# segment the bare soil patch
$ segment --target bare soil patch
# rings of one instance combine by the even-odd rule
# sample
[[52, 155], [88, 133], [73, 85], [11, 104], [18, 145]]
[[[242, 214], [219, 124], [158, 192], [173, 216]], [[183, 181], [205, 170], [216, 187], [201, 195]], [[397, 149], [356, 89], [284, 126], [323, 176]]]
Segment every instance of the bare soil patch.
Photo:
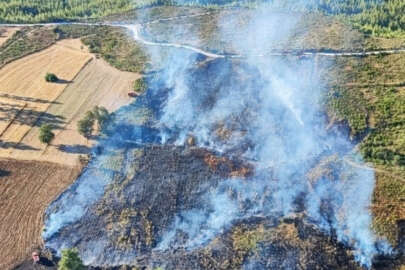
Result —
[[0, 262], [0, 269], [10, 269], [21, 261], [29, 256], [33, 249], [42, 245], [41, 235], [43, 224], [43, 213], [50, 202], [77, 178], [81, 170], [81, 166], [64, 166], [46, 162], [21, 161], [9, 159], [0, 159], [0, 215], [1, 219], [0, 226], [0, 252], [2, 255]]
[[0, 27], [0, 46], [4, 44], [4, 42], [8, 40], [14, 33], [20, 29], [19, 27]]

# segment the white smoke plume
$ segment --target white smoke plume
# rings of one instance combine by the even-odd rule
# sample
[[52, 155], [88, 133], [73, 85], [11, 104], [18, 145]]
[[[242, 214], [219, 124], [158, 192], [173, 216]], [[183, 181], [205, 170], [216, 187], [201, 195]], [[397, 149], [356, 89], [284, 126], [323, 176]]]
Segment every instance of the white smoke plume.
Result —
[[[242, 31], [245, 35], [243, 39], [233, 41], [232, 45], [235, 50], [246, 56], [243, 61], [255, 69], [258, 75], [256, 88], [244, 89], [237, 85], [217, 89], [215, 104], [207, 110], [201, 109], [206, 93], [196, 93], [194, 87], [200, 83], [188, 73], [187, 66], [193, 62], [186, 63], [178, 60], [167, 65], [166, 70], [169, 75], [165, 79], [171, 91], [160, 122], [170, 130], [180, 130], [179, 142], [184, 144], [188, 134], [193, 134], [200, 145], [226, 151], [229, 143], [237, 145], [242, 141], [236, 140], [222, 144], [217, 142], [213, 133], [218, 122], [225, 121], [236, 115], [242, 115], [245, 110], [251, 110], [254, 115], [246, 128], [247, 132], [246, 136], [256, 145], [244, 153], [244, 157], [256, 161], [257, 168], [271, 169], [272, 173], [262, 173], [247, 181], [228, 180], [207, 195], [205, 208], [189, 210], [179, 214], [170, 230], [157, 248], [161, 250], [169, 247], [171, 241], [175, 241], [175, 232], [180, 231], [188, 233], [190, 239], [186, 246], [191, 247], [202, 245], [227, 228], [236, 220], [254, 215], [269, 216], [287, 216], [296, 210], [296, 200], [305, 194], [306, 214], [326, 232], [334, 230], [339, 240], [354, 247], [356, 260], [362, 265], [370, 267], [374, 256], [381, 250], [377, 250], [377, 240], [371, 229], [370, 203], [374, 185], [374, 173], [364, 165], [359, 154], [355, 154], [360, 167], [355, 167], [345, 162], [354, 147], [348, 138], [342, 133], [326, 131], [327, 122], [322, 102], [322, 95], [327, 90], [322, 84], [313, 59], [305, 60], [299, 63], [285, 59], [257, 58], [282, 41], [288, 40], [299, 19], [298, 14], [272, 11], [272, 7], [265, 7], [252, 12], [250, 20]], [[340, 167], [337, 180], [332, 177], [324, 176], [311, 186], [307, 174], [321, 158], [332, 154], [337, 155]], [[224, 80], [228, 84], [232, 85], [226, 70], [217, 73], [214, 79]], [[255, 202], [249, 208], [240, 209], [241, 202], [251, 201]], [[237, 198], [231, 197], [224, 191], [229, 189], [241, 195]], [[328, 214], [323, 207], [325, 201], [328, 205]], [[271, 189], [271, 196], [264, 192]], [[224, 24], [224, 28], [229, 27], [229, 23]], [[233, 29], [221, 29], [228, 32]], [[225, 75], [221, 78], [221, 72]]]
[[[353, 154], [354, 146], [346, 136], [337, 130], [326, 130], [327, 122], [322, 101], [323, 95], [327, 90], [320, 80], [316, 62], [312, 59], [299, 61], [295, 58], [260, 56], [282, 43], [288, 41], [300, 18], [297, 13], [285, 11], [279, 12], [280, 6], [267, 5], [250, 11], [249, 20], [243, 25], [231, 25], [225, 21], [229, 15], [224, 15], [219, 21], [219, 28], [222, 33], [239, 30], [244, 33], [243, 38], [232, 40], [232, 48], [246, 57], [238, 60], [218, 59], [204, 62], [204, 71], [196, 69], [198, 57], [181, 49], [166, 50], [163, 57], [155, 45], [149, 52], [151, 59], [161, 61], [162, 70], [154, 76], [158, 78], [150, 83], [150, 91], [170, 91], [155, 126], [160, 132], [160, 143], [184, 144], [191, 133], [196, 139], [197, 145], [233, 155], [233, 149], [239, 149], [238, 154], [255, 165], [255, 175], [248, 179], [226, 179], [217, 186], [212, 187], [201, 197], [202, 207], [183, 211], [175, 217], [171, 226], [156, 247], [157, 252], [176, 246], [194, 249], [202, 246], [227, 229], [236, 221], [253, 216], [276, 217], [282, 218], [298, 211], [302, 200], [307, 216], [325, 232], [334, 231], [339, 239], [354, 248], [356, 258], [360, 264], [370, 267], [374, 256], [380, 251], [377, 247], [377, 240], [371, 229], [370, 203], [374, 185], [374, 175], [372, 170], [363, 168], [363, 163], [359, 154]], [[64, 207], [57, 209], [50, 208], [44, 236], [45, 240], [56, 234], [61, 228], [78, 220], [84, 215], [89, 206], [102, 196], [105, 185], [111, 181], [113, 172], [104, 170], [104, 153], [94, 160], [72, 189], [58, 199], [64, 201]], [[311, 180], [310, 174], [320, 161], [331, 156], [336, 156], [333, 174], [323, 175]], [[145, 134], [136, 129], [126, 130], [119, 126], [105, 143], [118, 142], [122, 132], [132, 133], [134, 139]], [[235, 126], [227, 140], [218, 140], [215, 131], [220, 124]], [[176, 243], [177, 232], [187, 233], [188, 239], [186, 243]], [[355, 155], [360, 166], [353, 166], [346, 162], [350, 155]], [[123, 109], [121, 113], [123, 123], [132, 117], [125, 115], [134, 111]], [[97, 254], [86, 252], [86, 261], [93, 262]], [[243, 144], [249, 145], [240, 152]], [[203, 77], [199, 72], [208, 72]], [[126, 161], [126, 166], [130, 166], [131, 161]], [[309, 2], [300, 1], [304, 6]]]

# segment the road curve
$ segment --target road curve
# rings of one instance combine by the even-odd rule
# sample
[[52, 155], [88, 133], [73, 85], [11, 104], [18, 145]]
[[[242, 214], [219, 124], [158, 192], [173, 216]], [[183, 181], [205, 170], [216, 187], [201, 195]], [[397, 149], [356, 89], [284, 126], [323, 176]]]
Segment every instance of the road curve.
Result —
[[206, 51], [199, 48], [187, 45], [176, 43], [155, 42], [146, 40], [141, 36], [140, 31], [141, 25], [137, 24], [133, 25], [121, 25], [124, 27], [129, 30], [132, 34], [132, 37], [137, 41], [145, 45], [154, 46], [166, 47], [181, 48], [196, 52], [197, 53], [213, 58], [224, 58], [227, 56], [219, 54], [216, 54], [212, 52]]
[[344, 51], [327, 51], [305, 50], [292, 50], [276, 51], [260, 54], [251, 55], [229, 54], [222, 54], [216, 53], [193, 46], [185, 44], [153, 41], [146, 40], [141, 34], [142, 25], [146, 25], [185, 18], [197, 17], [211, 14], [213, 12], [205, 12], [196, 14], [171, 17], [153, 20], [142, 24], [132, 24], [110, 23], [96, 23], [74, 22], [45, 23], [27, 24], [0, 24], [0, 26], [10, 27], [37, 26], [77, 25], [94, 26], [105, 26], [122, 27], [128, 30], [136, 41], [148, 46], [154, 46], [180, 48], [195, 52], [202, 55], [213, 58], [236, 58], [259, 57], [284, 56], [313, 57], [311, 56], [336, 57], [361, 57], [373, 55], [379, 55], [392, 54], [405, 53], [405, 48], [384, 50], [362, 51], [356, 51], [352, 52]]

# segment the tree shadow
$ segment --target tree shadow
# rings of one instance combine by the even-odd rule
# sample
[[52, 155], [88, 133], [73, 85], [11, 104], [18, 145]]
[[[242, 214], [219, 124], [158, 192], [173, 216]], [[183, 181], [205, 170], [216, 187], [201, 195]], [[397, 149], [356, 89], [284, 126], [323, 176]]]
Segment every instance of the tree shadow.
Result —
[[58, 79], [58, 80], [53, 83], [62, 84], [69, 84], [74, 82], [75, 81], [71, 80]]
[[12, 175], [11, 174], [11, 172], [9, 171], [0, 169], [0, 177], [4, 177]]
[[0, 140], [0, 148], [7, 149], [25, 150], [30, 150], [37, 151], [41, 149], [36, 148], [20, 142], [19, 143], [13, 142], [5, 142]]
[[86, 154], [90, 153], [91, 149], [90, 147], [83, 145], [74, 144], [76, 145], [70, 145], [60, 144], [62, 145], [58, 145], [58, 150], [62, 151], [63, 152], [77, 154]]
[[93, 135], [89, 135], [87, 138], [90, 140], [98, 140], [102, 137], [100, 135], [96, 135], [92, 134]]
[[15, 124], [34, 126], [40, 126], [43, 124], [50, 124], [53, 129], [62, 129], [62, 124], [63, 126], [66, 122], [63, 120], [66, 119], [62, 116], [51, 114], [47, 112], [43, 112], [19, 107], [14, 108], [0, 107], [0, 111], [5, 113], [3, 117], [0, 117], [0, 121], [4, 121], [8, 122], [11, 121]]
[[0, 94], [0, 97], [12, 99], [19, 101], [33, 102], [37, 103], [56, 104], [61, 104], [60, 102], [45, 100], [46, 99], [33, 98], [29, 97], [19, 96], [7, 94], [2, 93], [4, 94]]
[[54, 262], [53, 262], [47, 258], [45, 257], [40, 257], [40, 259], [38, 263], [39, 264], [47, 267], [51, 267], [55, 266]]

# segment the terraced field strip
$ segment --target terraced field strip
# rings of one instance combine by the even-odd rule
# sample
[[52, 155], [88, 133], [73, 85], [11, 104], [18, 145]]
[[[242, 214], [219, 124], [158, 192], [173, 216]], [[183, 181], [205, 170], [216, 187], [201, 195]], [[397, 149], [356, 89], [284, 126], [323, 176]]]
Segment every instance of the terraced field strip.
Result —
[[[14, 145], [19, 143], [33, 126], [37, 124], [38, 119], [62, 92], [74, 78], [82, 68], [93, 56], [83, 49], [80, 40], [64, 40], [59, 42], [47, 49], [12, 62], [0, 69], [0, 98], [6, 103], [23, 102], [27, 105], [22, 109], [13, 120], [12, 124], [7, 126], [7, 129], [3, 130], [0, 140], [4, 143]], [[61, 80], [56, 83], [47, 83], [44, 78], [47, 72], [55, 73]], [[14, 147], [3, 147], [0, 147], [0, 156], [5, 157], [10, 157]], [[48, 121], [51, 125], [54, 122], [63, 122], [63, 120], [48, 114]], [[0, 119], [0, 125], [4, 125], [10, 119]]]
[[64, 166], [45, 162], [24, 161], [8, 159], [0, 159], [0, 252], [2, 255], [0, 262], [0, 269], [10, 269], [28, 256], [34, 249], [42, 244], [41, 236], [43, 225], [43, 213], [48, 204], [76, 179], [81, 170], [81, 167]]
[[8, 127], [12, 124], [14, 120], [18, 115], [24, 108], [27, 104], [23, 102], [13, 101], [4, 98], [0, 98], [0, 137]]

